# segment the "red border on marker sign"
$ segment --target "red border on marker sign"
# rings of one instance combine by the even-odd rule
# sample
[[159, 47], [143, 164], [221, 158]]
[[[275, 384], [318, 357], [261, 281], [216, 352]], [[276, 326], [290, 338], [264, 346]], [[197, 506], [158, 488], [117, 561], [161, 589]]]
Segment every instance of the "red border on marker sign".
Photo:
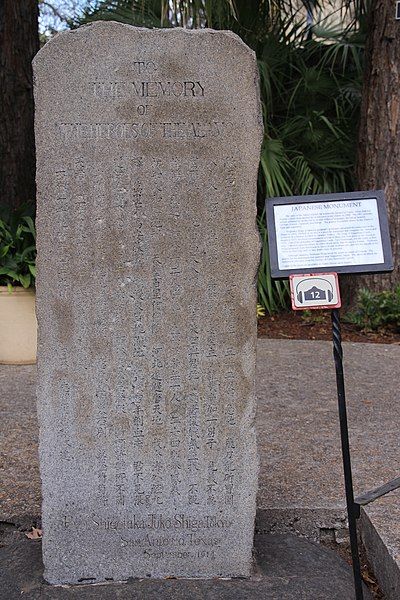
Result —
[[[334, 272], [324, 273], [300, 274], [295, 274], [289, 275], [292, 310], [304, 310], [335, 309], [341, 307], [341, 303], [339, 283], [338, 274]], [[298, 280], [305, 279], [315, 279], [322, 278], [328, 275], [332, 277], [335, 285], [335, 291], [337, 295], [337, 302], [333, 304], [316, 304], [308, 303], [302, 306], [295, 302], [298, 300], [295, 288], [298, 284]], [[309, 299], [307, 302], [311, 302]]]

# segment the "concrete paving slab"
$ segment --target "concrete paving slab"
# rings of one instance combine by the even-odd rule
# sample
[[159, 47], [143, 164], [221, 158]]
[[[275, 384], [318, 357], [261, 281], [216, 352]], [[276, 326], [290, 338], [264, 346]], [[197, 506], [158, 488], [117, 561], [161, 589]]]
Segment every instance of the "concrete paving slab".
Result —
[[40, 518], [41, 510], [41, 496], [38, 457], [38, 426], [36, 412], [35, 386], [36, 382], [36, 365], [20, 366], [0, 365], [0, 372], [0, 516], [0, 520], [16, 523], [29, 527]]
[[[31, 600], [66, 600], [78, 598], [82, 600], [118, 600], [186, 600], [190, 598], [197, 600], [258, 600], [262, 598], [270, 600], [354, 600], [352, 576], [350, 566], [333, 552], [306, 540], [289, 535], [256, 537], [255, 566], [254, 573], [249, 580], [223, 580], [217, 579], [205, 581], [195, 580], [131, 580], [126, 583], [116, 583], [105, 585], [61, 586], [50, 586], [44, 582], [40, 542], [19, 538], [16, 531], [13, 539], [9, 539], [10, 544], [0, 549], [0, 597], [9, 600], [16, 600], [22, 597]], [[372, 600], [369, 591], [365, 589], [365, 600]]]
[[[264, 530], [281, 531], [280, 523], [293, 523], [293, 530], [317, 540], [327, 534], [326, 528], [334, 528], [340, 537], [345, 517], [345, 504], [335, 376], [331, 343], [320, 341], [274, 340], [260, 339], [258, 345], [258, 412], [257, 416], [258, 436], [261, 458], [259, 508], [264, 514]], [[359, 494], [382, 484], [399, 475], [400, 388], [397, 377], [400, 367], [400, 346], [344, 343], [344, 363], [355, 493]], [[308, 528], [314, 522], [314, 529]]]

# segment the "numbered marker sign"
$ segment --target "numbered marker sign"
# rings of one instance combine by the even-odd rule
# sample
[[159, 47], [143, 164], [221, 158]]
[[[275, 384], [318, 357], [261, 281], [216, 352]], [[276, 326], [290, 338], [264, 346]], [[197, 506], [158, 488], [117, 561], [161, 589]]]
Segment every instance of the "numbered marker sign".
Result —
[[290, 284], [292, 305], [293, 310], [326, 309], [340, 308], [341, 304], [338, 278], [337, 273], [323, 273], [319, 274], [315, 274], [289, 275]]

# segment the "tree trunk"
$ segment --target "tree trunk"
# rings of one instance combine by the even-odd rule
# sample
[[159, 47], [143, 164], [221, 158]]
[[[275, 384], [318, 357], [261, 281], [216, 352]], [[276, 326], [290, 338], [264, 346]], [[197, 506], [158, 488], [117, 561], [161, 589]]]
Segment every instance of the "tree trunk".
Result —
[[34, 136], [34, 117], [31, 61], [39, 48], [38, 23], [38, 0], [0, 0], [0, 174], [0, 206], [8, 205], [13, 209], [26, 202], [35, 202], [35, 159]]
[[346, 304], [354, 304], [359, 288], [366, 287], [373, 291], [390, 290], [400, 283], [400, 271], [399, 267], [400, 253], [400, 80], [400, 21], [395, 20], [395, 0], [372, 0], [366, 51], [366, 62], [358, 146], [357, 175], [358, 189], [362, 190], [383, 189], [386, 194], [390, 230], [395, 269], [392, 274], [348, 277], [344, 288]]

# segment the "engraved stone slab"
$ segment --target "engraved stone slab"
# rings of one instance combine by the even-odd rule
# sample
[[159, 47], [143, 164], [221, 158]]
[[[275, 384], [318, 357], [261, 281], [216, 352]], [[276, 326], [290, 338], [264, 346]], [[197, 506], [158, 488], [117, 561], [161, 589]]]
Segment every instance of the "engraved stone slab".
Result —
[[250, 572], [258, 468], [254, 427], [256, 314], [255, 279], [260, 245], [255, 222], [256, 179], [262, 132], [256, 63], [253, 52], [230, 32], [140, 29], [105, 21], [59, 35], [45, 45], [34, 61], [36, 113], [38, 212], [38, 258], [37, 311], [39, 324], [38, 393], [43, 511], [45, 578], [52, 583], [124, 580], [130, 577], [189, 577], [248, 576]]

